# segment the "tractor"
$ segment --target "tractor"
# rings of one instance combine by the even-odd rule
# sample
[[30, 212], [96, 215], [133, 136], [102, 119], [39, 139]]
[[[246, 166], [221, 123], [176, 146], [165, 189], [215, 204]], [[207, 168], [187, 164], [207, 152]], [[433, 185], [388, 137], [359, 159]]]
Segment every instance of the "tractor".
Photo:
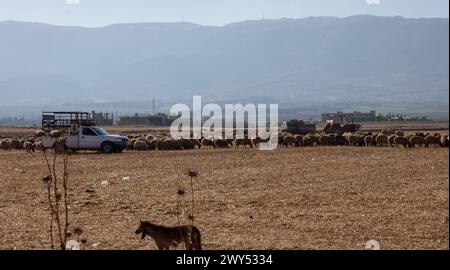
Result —
[[288, 132], [292, 134], [296, 134], [305, 135], [309, 133], [315, 133], [316, 131], [316, 126], [317, 125], [313, 124], [306, 123], [302, 120], [292, 119], [294, 120], [287, 121], [286, 124], [286, 128], [281, 131], [286, 132]]

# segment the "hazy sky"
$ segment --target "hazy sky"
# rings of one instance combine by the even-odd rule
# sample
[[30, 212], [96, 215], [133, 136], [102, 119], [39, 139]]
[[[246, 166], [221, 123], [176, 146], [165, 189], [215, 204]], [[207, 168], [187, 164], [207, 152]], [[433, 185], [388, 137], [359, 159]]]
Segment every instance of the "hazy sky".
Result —
[[252, 19], [259, 19], [263, 18], [274, 19], [286, 17], [291, 18], [301, 18], [311, 16], [332, 16], [343, 17], [358, 14], [368, 14], [386, 16], [423, 17], [449, 17], [449, 0], [444, 0], [0, 0], [0, 21], [9, 20], [39, 22], [62, 25], [76, 25], [94, 27], [117, 23], [134, 22], [174, 22], [185, 21], [208, 25], [222, 25], [233, 22]]

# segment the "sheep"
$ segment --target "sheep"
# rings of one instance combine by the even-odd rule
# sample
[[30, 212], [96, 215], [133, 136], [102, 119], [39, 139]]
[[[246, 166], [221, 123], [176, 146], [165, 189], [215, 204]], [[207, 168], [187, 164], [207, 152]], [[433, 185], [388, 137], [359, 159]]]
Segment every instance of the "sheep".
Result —
[[354, 135], [349, 135], [348, 137], [347, 135], [347, 140], [350, 146], [357, 146], [355, 145], [363, 146], [364, 144], [364, 140], [362, 136]]
[[[268, 134], [266, 139], [262, 139], [261, 137], [257, 136], [253, 138], [252, 139], [252, 143], [255, 147], [258, 146], [262, 143], [269, 143], [270, 141], [270, 135]], [[231, 144], [232, 146], [232, 141]]]
[[395, 130], [395, 135], [400, 136], [404, 136], [405, 135], [403, 131], [397, 130], [396, 132]]
[[179, 141], [178, 139], [178, 143], [182, 146], [181, 147], [186, 150], [189, 149], [193, 150], [195, 147], [195, 143], [194, 145], [190, 139], [180, 139]]
[[217, 146], [215, 147], [222, 148], [229, 148], [229, 144], [228, 144], [227, 140], [221, 139], [216, 139], [212, 142]]
[[161, 151], [172, 150], [172, 147], [170, 142], [166, 139], [161, 139], [163, 140], [158, 140], [156, 145], [157, 149]]
[[182, 144], [178, 141], [171, 139], [168, 139], [164, 140], [159, 140], [157, 144], [157, 146], [158, 150], [181, 150], [183, 149]]
[[360, 135], [359, 136], [361, 139], [360, 146], [364, 146], [365, 144], [365, 138], [369, 135], [365, 134]]
[[394, 143], [398, 148], [400, 145], [406, 148], [407, 147], [410, 145], [409, 142], [409, 141], [406, 137], [402, 136], [396, 136], [394, 139]]
[[442, 147], [446, 147], [448, 148], [450, 144], [449, 141], [449, 136], [441, 136], [440, 141], [440, 143]]
[[180, 145], [179, 141], [171, 139], [167, 139], [169, 140], [165, 140], [165, 144], [166, 150], [182, 150], [183, 148], [181, 144]]
[[149, 148], [149, 150], [157, 150], [158, 145], [158, 141], [160, 140], [154, 139], [149, 142], [146, 142]]
[[388, 146], [393, 147], [395, 146], [395, 138], [398, 136], [394, 134], [390, 135], [388, 137]]
[[388, 139], [387, 135], [383, 134], [378, 134], [380, 135], [377, 135], [375, 140], [376, 140], [377, 145], [382, 147], [383, 146], [387, 146], [388, 144]]
[[369, 135], [364, 138], [364, 142], [367, 147], [372, 146], [374, 145], [375, 141], [375, 136], [373, 135]]
[[25, 141], [23, 144], [23, 147], [28, 153], [35, 152], [34, 145], [34, 144], [29, 141]]
[[213, 140], [209, 140], [209, 139], [204, 138], [200, 140], [202, 141], [201, 142], [202, 146], [204, 146], [208, 148], [211, 147], [216, 148], [216, 145], [215, 145]]
[[158, 140], [157, 147], [158, 150], [163, 151], [167, 150], [171, 150], [171, 148], [170, 143], [165, 139], [161, 139], [163, 140]]
[[333, 138], [333, 145], [342, 146], [346, 145], [348, 144], [347, 140], [344, 136], [337, 134], [332, 134], [335, 135], [331, 138]]
[[307, 135], [303, 136], [303, 140], [302, 145], [305, 146], [311, 146], [318, 145], [319, 143], [319, 136], [312, 133], [308, 133]]
[[320, 145], [329, 146], [332, 144], [332, 138], [331, 136], [326, 134], [323, 134], [319, 136], [319, 143]]
[[436, 136], [431, 135], [427, 135], [424, 139], [425, 139], [425, 144], [426, 142], [425, 146], [427, 147], [431, 145], [438, 145], [439, 143], [440, 142], [438, 137]]
[[243, 145], [245, 149], [247, 146], [247, 145], [251, 147], [249, 148], [253, 148], [253, 145], [251, 139], [236, 139], [235, 138], [234, 143], [235, 148], [239, 148], [239, 146]]
[[128, 147], [130, 149], [135, 149], [135, 144], [137, 140], [138, 139], [134, 139], [134, 138], [130, 140]]
[[23, 142], [21, 140], [17, 139], [12, 139], [10, 142], [11, 148], [14, 149], [18, 150], [22, 149], [23, 146]]
[[313, 146], [316, 145], [320, 144], [319, 143], [319, 136], [315, 134], [308, 134], [308, 136], [310, 136], [312, 140], [313, 144]]
[[418, 146], [427, 144], [426, 143], [425, 138], [421, 136], [412, 136], [409, 140], [409, 142], [411, 146], [411, 147], [415, 147], [416, 145]]
[[281, 147], [286, 146], [284, 142], [284, 135], [280, 133], [278, 135], [278, 146]]
[[290, 145], [299, 146], [298, 142], [296, 138], [290, 135], [287, 135], [283, 137], [283, 142], [286, 147], [288, 147]]
[[4, 150], [9, 150], [11, 149], [11, 145], [9, 140], [5, 139], [1, 140], [0, 141], [0, 148]]
[[312, 136], [306, 135], [307, 136], [303, 136], [303, 141], [302, 145], [305, 146], [313, 146], [314, 144], [314, 140]]
[[36, 141], [34, 144], [34, 149], [39, 150], [44, 150], [44, 146], [42, 141]]
[[[189, 139], [194, 145], [198, 147], [198, 149], [200, 149], [202, 144], [201, 144], [200, 140], [196, 139]], [[228, 144], [231, 144], [228, 142], [227, 140]]]
[[46, 134], [46, 132], [42, 130], [37, 130], [35, 133], [35, 137], [37, 138], [44, 137]]
[[152, 142], [148, 140], [144, 137], [139, 140], [145, 142], [150, 148], [150, 144]]
[[154, 136], [150, 134], [146, 136], [145, 139], [149, 141], [152, 141], [154, 138]]
[[141, 151], [146, 151], [150, 150], [149, 146], [148, 145], [145, 141], [141, 140], [137, 140], [134, 144], [133, 148], [136, 150]]
[[304, 136], [299, 134], [295, 134], [297, 135], [294, 135], [295, 140], [296, 139], [298, 146], [303, 146], [303, 138]]

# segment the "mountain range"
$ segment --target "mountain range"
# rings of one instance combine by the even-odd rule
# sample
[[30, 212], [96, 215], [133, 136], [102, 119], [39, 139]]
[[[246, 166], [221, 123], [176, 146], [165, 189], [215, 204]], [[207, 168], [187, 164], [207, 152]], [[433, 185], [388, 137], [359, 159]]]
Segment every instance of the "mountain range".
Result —
[[448, 107], [449, 89], [449, 19], [412, 19], [400, 17], [381, 17], [361, 15], [344, 18], [326, 17], [313, 17], [301, 19], [289, 19], [245, 21], [222, 26], [205, 26], [189, 23], [143, 23], [119, 24], [96, 28], [90, 28], [10, 21], [0, 22], [0, 106], [23, 106], [41, 104], [49, 105], [65, 103], [76, 104], [129, 104], [135, 102], [151, 102], [153, 96], [167, 104], [191, 100], [193, 95], [201, 95], [207, 101], [223, 102], [230, 101], [278, 102], [286, 107], [349, 108], [357, 106], [378, 107], [382, 106], [413, 107]]

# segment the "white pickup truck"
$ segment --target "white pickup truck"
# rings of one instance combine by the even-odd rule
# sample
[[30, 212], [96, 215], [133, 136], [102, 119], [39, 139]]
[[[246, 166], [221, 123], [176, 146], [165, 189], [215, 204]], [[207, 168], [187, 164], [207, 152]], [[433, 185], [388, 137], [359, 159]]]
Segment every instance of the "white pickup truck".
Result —
[[[128, 138], [123, 136], [110, 134], [101, 128], [93, 126], [81, 126], [77, 134], [72, 133], [64, 135], [63, 136], [66, 142], [66, 149], [73, 150], [97, 150], [103, 153], [119, 153], [128, 147]], [[47, 136], [43, 138], [43, 144], [45, 148], [53, 148], [56, 139]]]

